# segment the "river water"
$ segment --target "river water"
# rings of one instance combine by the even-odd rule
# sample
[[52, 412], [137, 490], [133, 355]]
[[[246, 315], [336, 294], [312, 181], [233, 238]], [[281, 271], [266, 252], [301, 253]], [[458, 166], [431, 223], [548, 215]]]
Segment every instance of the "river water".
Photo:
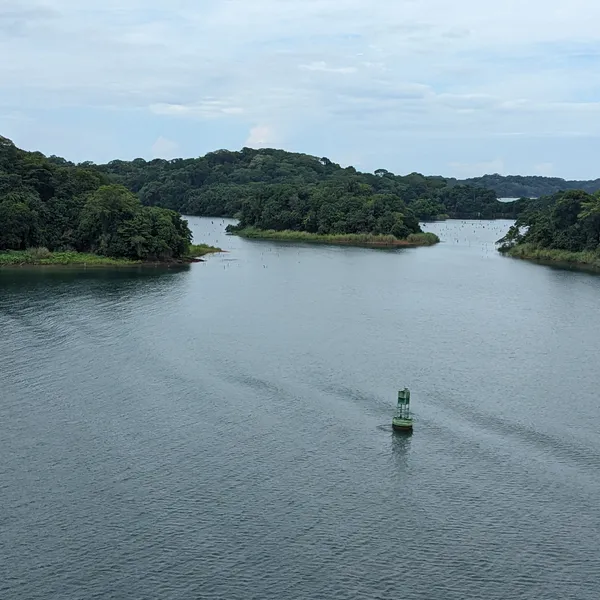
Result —
[[[428, 226], [445, 240], [436, 247], [390, 251], [249, 241], [223, 235], [223, 220], [190, 218], [197, 239], [217, 243], [229, 251], [183, 269], [86, 270], [36, 269], [0, 271], [0, 599], [250, 599], [597, 600], [600, 596], [600, 418], [598, 352], [600, 337], [600, 276], [546, 267], [499, 256], [493, 245], [511, 223], [455, 221]], [[416, 426], [412, 437], [397, 436], [389, 430], [398, 388], [410, 387]]]

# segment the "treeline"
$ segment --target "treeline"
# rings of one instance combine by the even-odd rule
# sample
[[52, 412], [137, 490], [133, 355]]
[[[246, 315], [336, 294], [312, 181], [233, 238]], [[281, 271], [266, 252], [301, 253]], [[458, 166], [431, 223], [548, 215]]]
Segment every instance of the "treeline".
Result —
[[531, 176], [504, 176], [497, 174], [491, 174], [480, 177], [463, 180], [449, 179], [449, 183], [456, 185], [466, 185], [490, 189], [494, 191], [499, 198], [536, 198], [570, 190], [582, 190], [588, 193], [592, 194], [600, 190], [600, 179], [583, 181], [569, 180], [553, 177]]
[[[331, 229], [331, 221], [348, 226], [349, 233], [370, 217], [357, 207], [357, 198], [387, 198], [393, 213], [397, 204], [403, 214], [422, 220], [446, 218], [513, 218], [517, 208], [511, 204], [498, 201], [494, 191], [468, 185], [458, 185], [439, 177], [426, 177], [416, 173], [400, 176], [383, 169], [370, 173], [362, 173], [351, 167], [344, 168], [328, 159], [273, 149], [243, 149], [237, 152], [222, 150], [210, 153], [200, 158], [146, 161], [142, 159], [127, 161], [116, 160], [104, 165], [82, 164], [93, 168], [138, 194], [144, 205], [166, 207], [185, 214], [230, 217], [247, 216], [259, 199], [266, 205], [278, 206], [288, 213], [294, 213], [293, 205], [302, 204], [296, 214], [286, 214], [282, 219], [291, 221], [293, 227], [299, 227], [310, 211], [304, 212], [306, 204], [330, 205], [317, 228]], [[287, 204], [291, 209], [283, 208], [282, 197], [285, 193], [289, 195]], [[311, 215], [309, 223], [315, 222]], [[375, 221], [380, 217], [373, 214]]]
[[527, 247], [525, 254], [532, 254], [536, 250], [552, 250], [573, 253], [595, 253], [600, 259], [600, 191], [592, 195], [580, 190], [572, 190], [541, 198], [531, 204], [516, 221], [505, 237], [500, 240], [502, 251], [517, 255], [515, 249]]
[[398, 195], [375, 192], [371, 186], [358, 182], [354, 177], [333, 182], [323, 182], [308, 186], [288, 184], [274, 184], [256, 188], [245, 197], [238, 214], [240, 221], [236, 227], [228, 226], [228, 231], [241, 231], [247, 228], [281, 231], [302, 231], [321, 235], [370, 233], [377, 235], [391, 235], [399, 239], [405, 239], [411, 234], [422, 233], [417, 216]]
[[26, 152], [17, 148], [10, 140], [0, 136], [0, 250], [24, 250], [30, 248], [45, 248], [51, 251], [71, 250], [96, 253], [101, 255], [146, 260], [167, 260], [181, 257], [186, 253], [191, 240], [191, 233], [186, 223], [177, 212], [157, 207], [144, 207], [137, 196], [125, 187], [116, 184], [105, 174], [88, 164], [77, 166], [55, 157], [47, 158], [39, 152]]

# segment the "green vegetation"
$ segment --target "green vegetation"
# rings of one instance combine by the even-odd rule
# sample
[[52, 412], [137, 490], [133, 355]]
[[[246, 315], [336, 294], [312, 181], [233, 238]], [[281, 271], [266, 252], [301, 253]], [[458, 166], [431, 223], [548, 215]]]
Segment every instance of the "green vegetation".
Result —
[[84, 253], [72, 251], [52, 252], [45, 248], [32, 248], [25, 250], [11, 250], [4, 252], [0, 252], [0, 266], [43, 265], [76, 265], [93, 267], [96, 266], [129, 266], [139, 264], [142, 262], [128, 259], [108, 257], [90, 253]]
[[[116, 160], [104, 165], [84, 164], [137, 194], [144, 205], [165, 207], [185, 214], [221, 217], [236, 217], [247, 215], [247, 205], [261, 198], [268, 203], [281, 204], [281, 196], [286, 194], [293, 205], [293, 198], [320, 198], [320, 204], [337, 204], [331, 209], [322, 209], [340, 215], [336, 232], [326, 223], [326, 231], [313, 231], [314, 218], [307, 224], [295, 222], [294, 206], [283, 216], [281, 225], [263, 228], [305, 230], [314, 233], [375, 233], [374, 223], [362, 222], [355, 198], [393, 197], [403, 203], [401, 212], [408, 218], [427, 220], [450, 218], [514, 218], [517, 210], [511, 204], [498, 201], [494, 191], [436, 177], [426, 177], [417, 173], [400, 176], [383, 169], [370, 173], [362, 173], [351, 167], [344, 168], [328, 159], [280, 150], [244, 148], [237, 152], [221, 150], [207, 154], [200, 158], [146, 161], [140, 158], [130, 161]], [[390, 227], [381, 233], [390, 234]], [[324, 216], [325, 222], [333, 217]]]
[[[15, 254], [3, 254], [2, 263], [23, 260], [30, 263], [59, 264], [91, 263], [91, 258], [76, 253], [85, 253], [101, 256], [101, 264], [108, 264], [107, 260], [123, 258], [132, 261], [168, 262], [181, 260], [187, 255], [191, 240], [191, 233], [187, 224], [177, 212], [163, 208], [143, 206], [138, 197], [123, 186], [114, 183], [105, 175], [87, 165], [75, 166], [55, 157], [47, 158], [39, 152], [25, 152], [15, 147], [10, 140], [0, 137], [0, 252], [11, 250], [23, 252], [18, 259]], [[27, 248], [46, 248], [50, 255], [44, 257]]]
[[449, 183], [474, 186], [493, 190], [501, 198], [536, 198], [570, 190], [582, 190], [592, 194], [600, 190], [600, 179], [585, 181], [571, 181], [555, 177], [529, 176], [502, 176], [498, 174], [492, 174], [460, 181], [452, 179]]
[[[44, 247], [38, 247], [25, 250], [8, 250], [0, 253], [0, 266], [51, 265], [66, 265], [91, 267], [102, 266], [130, 266], [144, 264], [153, 264], [152, 261], [136, 259], [111, 257], [97, 254], [73, 251], [58, 251], [52, 252]], [[221, 249], [205, 244], [189, 245], [185, 254], [178, 260], [173, 260], [168, 262], [189, 262], [211, 253], [223, 252]], [[165, 262], [156, 260], [154, 264]]]
[[415, 234], [410, 234], [406, 239], [407, 242], [412, 245], [427, 246], [433, 245], [439, 243], [440, 241], [439, 237], [435, 234], [431, 232], [423, 232]]
[[221, 248], [216, 247], [205, 244], [193, 244], [195, 245], [190, 245], [186, 254], [190, 258], [198, 258], [212, 253], [216, 253], [223, 252]]
[[441, 240], [433, 233], [423, 233], [411, 234], [405, 239], [399, 239], [391, 235], [359, 234], [317, 234], [304, 231], [280, 230], [265, 230], [249, 227], [235, 232], [242, 237], [253, 239], [298, 242], [321, 243], [336, 245], [350, 245], [387, 248], [398, 247], [423, 246], [433, 245]]
[[329, 235], [364, 234], [391, 236], [398, 239], [405, 239], [408, 235], [421, 232], [418, 219], [398, 195], [390, 194], [375, 194], [370, 186], [350, 180], [337, 183], [324, 183], [305, 188], [282, 184], [270, 186], [266, 189], [261, 189], [243, 201], [239, 215], [239, 225], [226, 227], [228, 232], [233, 233], [249, 228], [264, 230], [305, 232], [310, 234]]
[[591, 195], [583, 191], [567, 191], [537, 200], [519, 217], [506, 235], [498, 242], [500, 251], [510, 256], [540, 260], [580, 264], [600, 267], [600, 192]]
[[600, 252], [587, 251], [579, 252], [572, 252], [564, 250], [556, 250], [537, 247], [531, 244], [524, 243], [508, 249], [504, 252], [509, 256], [516, 258], [528, 259], [543, 262], [561, 263], [593, 267], [595, 269], [600, 269]]

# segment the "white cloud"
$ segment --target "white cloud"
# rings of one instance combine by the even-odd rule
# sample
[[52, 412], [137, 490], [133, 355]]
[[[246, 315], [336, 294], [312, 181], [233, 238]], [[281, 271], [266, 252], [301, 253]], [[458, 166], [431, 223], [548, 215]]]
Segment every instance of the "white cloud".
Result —
[[358, 70], [354, 67], [329, 67], [325, 61], [315, 61], [308, 64], [304, 64], [299, 66], [300, 69], [311, 71], [318, 71], [327, 73], [331, 73], [348, 74], [354, 73]]
[[[500, 137], [508, 151], [502, 157], [507, 165], [518, 153], [520, 144], [546, 136], [554, 155], [532, 159], [540, 163], [552, 162], [559, 173], [561, 160], [571, 160], [560, 140], [577, 135], [600, 136], [598, 73], [600, 66], [600, 4], [586, 0], [505, 0], [492, 6], [479, 0], [370, 0], [211, 0], [201, 3], [191, 0], [0, 0], [0, 55], [12, 58], [0, 63], [0, 115], [19, 111], [30, 116], [46, 110], [49, 116], [83, 110], [84, 121], [92, 123], [100, 110], [129, 111], [160, 125], [165, 135], [181, 136], [162, 128], [162, 124], [189, 120], [193, 128], [237, 127], [240, 145], [249, 127], [257, 124], [248, 140], [272, 146], [283, 139], [320, 155], [338, 156], [355, 155], [367, 166], [369, 156], [408, 157], [398, 149], [416, 147], [426, 139], [448, 140], [438, 146], [435, 163], [432, 152], [405, 168], [440, 172], [452, 162], [458, 169], [494, 167], [488, 160], [479, 160], [472, 139], [492, 148]], [[136, 134], [115, 124], [115, 156], [120, 152], [119, 135], [131, 139]], [[40, 55], [47, 64], [61, 67], [40, 69]], [[390, 169], [401, 173], [404, 164], [389, 165]], [[531, 160], [522, 158], [520, 167], [531, 167]]]
[[169, 160], [177, 157], [177, 153], [179, 152], [179, 145], [175, 142], [161, 136], [154, 142], [151, 149], [153, 158], [160, 158]]
[[265, 125], [258, 125], [251, 128], [248, 138], [246, 139], [245, 146], [252, 148], [257, 148], [273, 146], [277, 141], [277, 137], [272, 127]]
[[154, 104], [149, 107], [150, 111], [158, 115], [201, 118], [215, 118], [224, 116], [239, 115], [244, 113], [244, 109], [240, 107], [229, 104], [227, 100], [212, 98], [189, 104], [178, 104], [162, 103]]
[[4, 113], [0, 112], [0, 121], [5, 121], [26, 122], [33, 121], [33, 119], [25, 113], [21, 111], [9, 111]]

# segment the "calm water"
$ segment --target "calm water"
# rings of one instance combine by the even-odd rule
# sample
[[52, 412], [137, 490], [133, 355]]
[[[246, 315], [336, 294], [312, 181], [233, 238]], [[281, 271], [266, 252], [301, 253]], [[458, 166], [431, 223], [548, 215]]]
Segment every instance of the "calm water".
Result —
[[[0, 599], [250, 599], [597, 600], [600, 596], [600, 420], [598, 353], [600, 338], [600, 276], [549, 268], [497, 256], [493, 245], [510, 223], [451, 222], [432, 226], [447, 241], [435, 247], [395, 251], [275, 244], [225, 237], [221, 220], [190, 219], [198, 238], [224, 246], [230, 252], [180, 270], [105, 271], [14, 270], [0, 271]], [[398, 389], [406, 385], [412, 392], [417, 427], [411, 439], [393, 435], [389, 427]]]

